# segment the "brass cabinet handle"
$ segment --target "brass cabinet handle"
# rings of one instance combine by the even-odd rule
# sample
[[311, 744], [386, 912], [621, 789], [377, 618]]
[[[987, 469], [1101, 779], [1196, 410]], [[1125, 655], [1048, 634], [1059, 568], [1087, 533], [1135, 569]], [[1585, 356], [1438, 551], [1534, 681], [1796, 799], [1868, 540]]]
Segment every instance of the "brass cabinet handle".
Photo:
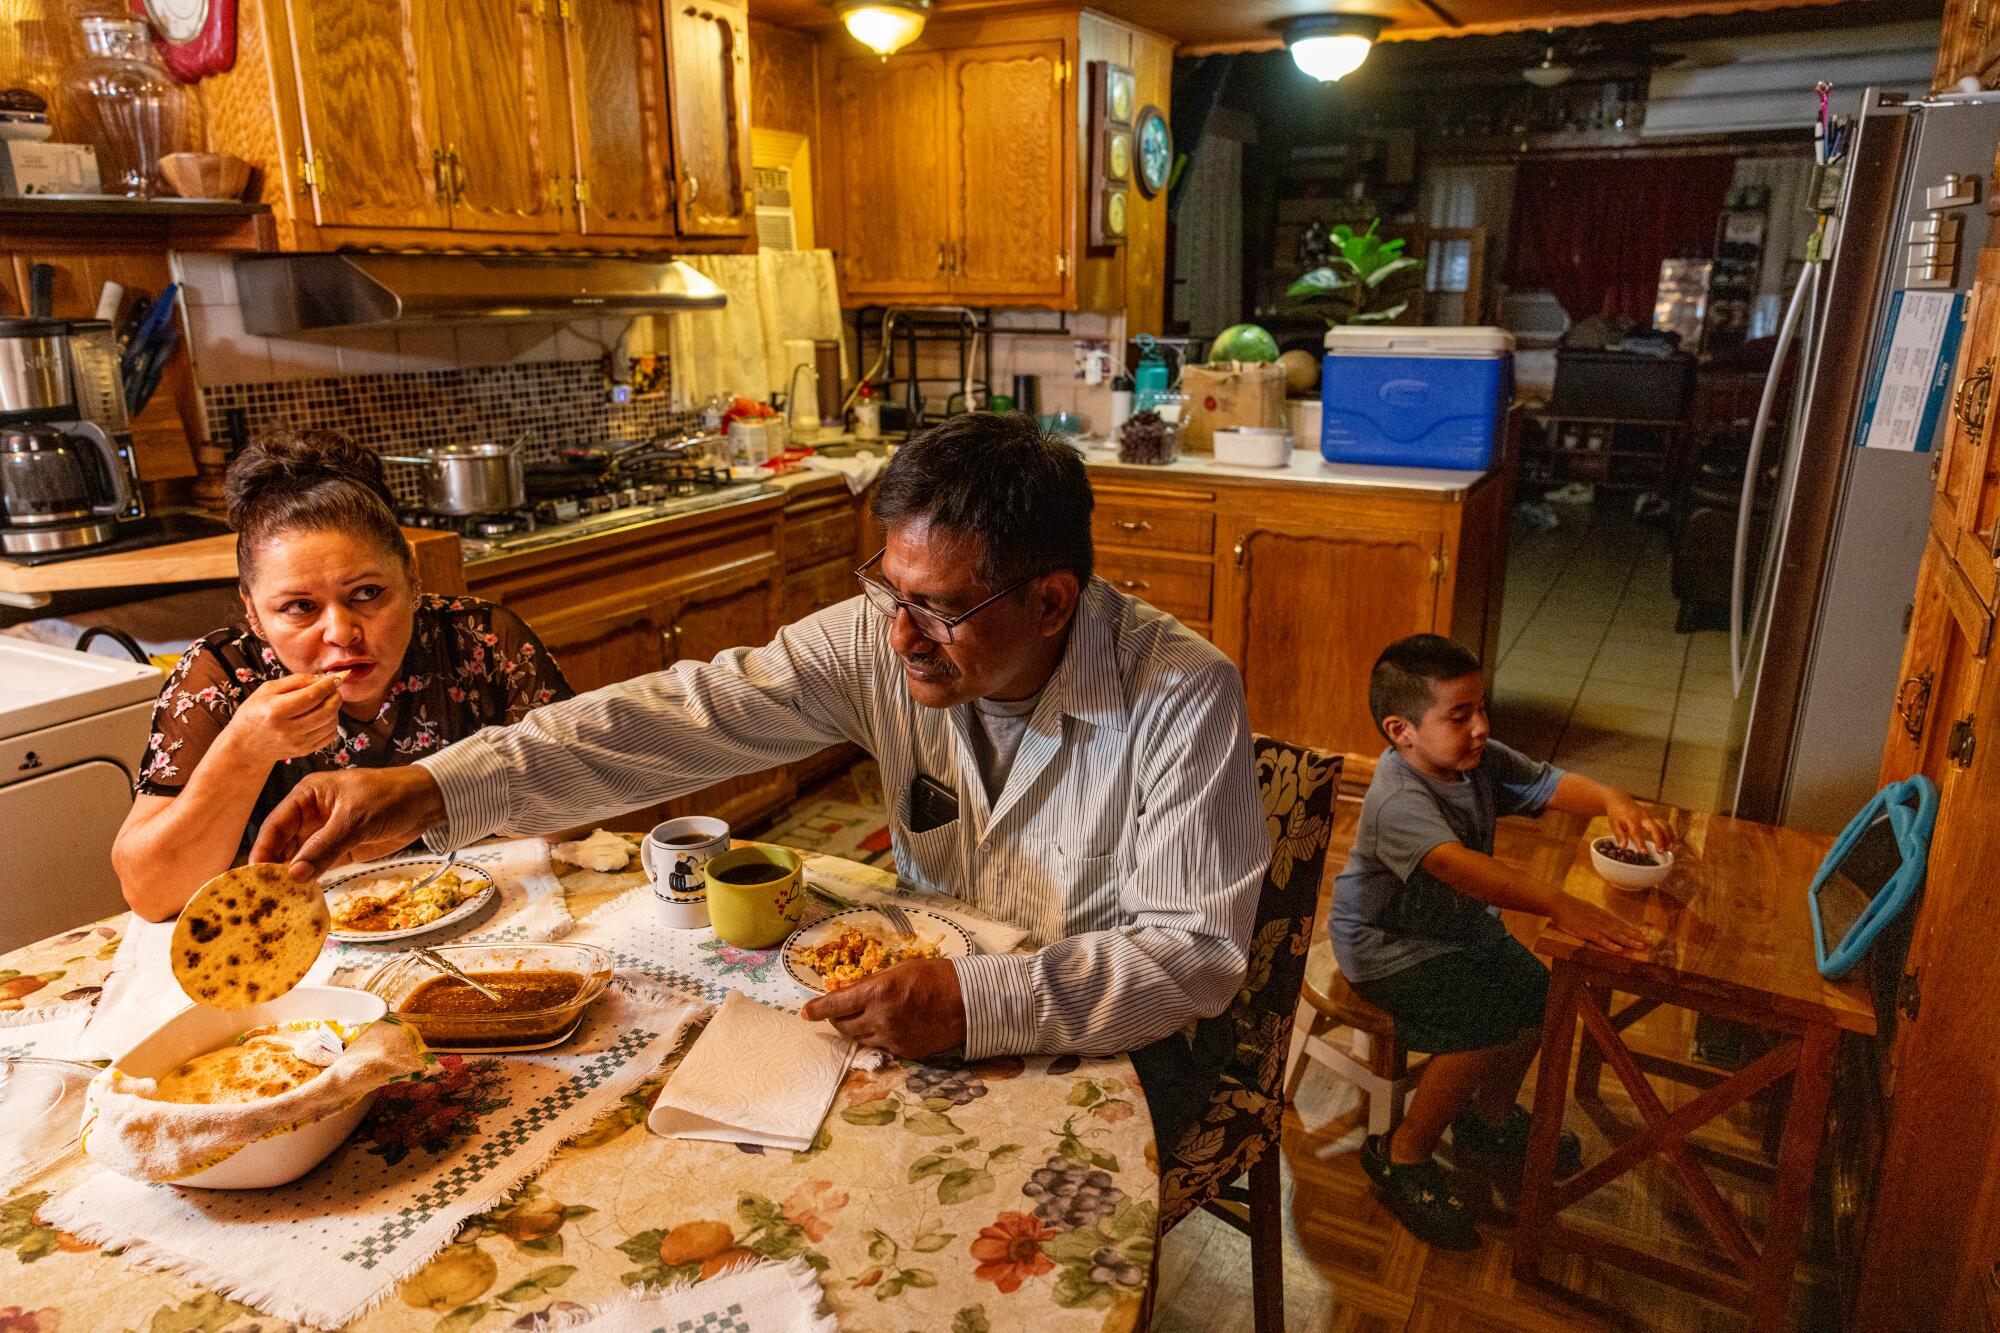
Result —
[[1144, 580], [1130, 579], [1118, 579], [1115, 584], [1120, 588], [1129, 592], [1145, 591], [1150, 589], [1150, 583]]
[[1232, 552], [1236, 567], [1240, 569], [1244, 567], [1246, 562], [1248, 536], [1235, 542]]
[[467, 176], [458, 150], [455, 145], [448, 145], [447, 149], [453, 181], [453, 204], [464, 202], [466, 192]]
[[1905, 679], [1899, 687], [1896, 697], [1896, 710], [1910, 739], [1920, 740], [1925, 726], [1932, 687], [1932, 671], [1927, 670]]
[[677, 620], [670, 623], [667, 634], [669, 657], [670, 662], [680, 660], [683, 629], [681, 623]]
[[433, 147], [431, 154], [433, 165], [434, 195], [438, 201], [447, 205], [451, 202], [449, 186], [444, 177], [445, 149]]
[[943, 276], [947, 271], [947, 248], [945, 243], [940, 242], [937, 247], [937, 256], [936, 273]]
[[1152, 527], [1149, 521], [1141, 520], [1136, 521], [1130, 520], [1118, 520], [1115, 524], [1120, 530], [1130, 533], [1141, 533], [1150, 531]]
[[1954, 395], [1953, 414], [1971, 435], [1977, 436], [1982, 432], [1987, 414], [1991, 392], [1995, 359], [1989, 357], [1963, 379]]
[[961, 240], [956, 244], [952, 269], [954, 275], [963, 274], [966, 269], [966, 258], [967, 254], [965, 242]]
[[686, 202], [690, 205], [694, 204], [699, 196], [699, 180], [692, 172], [684, 173], [686, 196]]

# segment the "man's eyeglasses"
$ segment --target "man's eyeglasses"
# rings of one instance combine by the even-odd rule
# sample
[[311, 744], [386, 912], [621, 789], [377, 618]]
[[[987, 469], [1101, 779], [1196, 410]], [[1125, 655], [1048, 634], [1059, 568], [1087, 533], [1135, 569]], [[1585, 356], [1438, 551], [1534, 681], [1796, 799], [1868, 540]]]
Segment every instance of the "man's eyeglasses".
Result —
[[1032, 581], [1035, 576], [1023, 578], [959, 615], [948, 617], [901, 598], [885, 584], [870, 575], [869, 571], [879, 565], [886, 553], [886, 547], [854, 571], [870, 605], [887, 620], [893, 622], [899, 609], [909, 614], [913, 627], [924, 637], [939, 644], [951, 644], [956, 627]]

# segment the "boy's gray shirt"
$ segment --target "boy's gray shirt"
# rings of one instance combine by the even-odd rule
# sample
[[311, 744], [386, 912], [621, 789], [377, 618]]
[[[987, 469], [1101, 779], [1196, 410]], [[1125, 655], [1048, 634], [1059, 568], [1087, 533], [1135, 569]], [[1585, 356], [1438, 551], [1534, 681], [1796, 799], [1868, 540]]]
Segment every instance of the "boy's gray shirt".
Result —
[[1384, 751], [1362, 806], [1355, 842], [1334, 890], [1330, 924], [1331, 940], [1342, 974], [1352, 981], [1374, 980], [1444, 953], [1480, 947], [1506, 934], [1498, 910], [1460, 893], [1420, 867], [1425, 855], [1441, 844], [1452, 841], [1491, 856], [1497, 819], [1507, 814], [1540, 814], [1563, 774], [1552, 764], [1534, 761], [1490, 738], [1478, 766], [1456, 782], [1437, 782], [1422, 775], [1393, 749]]

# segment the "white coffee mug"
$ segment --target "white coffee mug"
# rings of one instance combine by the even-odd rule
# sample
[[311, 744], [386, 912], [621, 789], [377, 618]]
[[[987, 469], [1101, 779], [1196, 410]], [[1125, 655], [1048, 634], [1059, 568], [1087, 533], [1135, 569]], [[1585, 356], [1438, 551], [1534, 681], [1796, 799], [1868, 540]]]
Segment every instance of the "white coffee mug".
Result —
[[652, 887], [660, 923], [672, 929], [697, 929], [709, 925], [705, 879], [707, 861], [731, 848], [730, 825], [719, 819], [697, 816], [668, 820], [656, 826], [641, 845], [641, 861]]

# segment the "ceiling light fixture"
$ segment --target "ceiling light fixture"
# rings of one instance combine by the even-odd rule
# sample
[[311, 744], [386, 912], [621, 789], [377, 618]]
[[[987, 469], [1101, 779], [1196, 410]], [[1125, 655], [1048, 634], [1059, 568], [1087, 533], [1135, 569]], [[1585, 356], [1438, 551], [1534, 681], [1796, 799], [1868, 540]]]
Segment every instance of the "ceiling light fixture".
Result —
[[1374, 43], [1389, 21], [1375, 14], [1335, 13], [1290, 19], [1279, 25], [1286, 44], [1295, 62], [1302, 71], [1323, 83], [1336, 81], [1358, 68], [1367, 58]]
[[932, 0], [841, 0], [836, 7], [849, 34], [884, 59], [911, 43], [922, 33]]
[[1554, 45], [1549, 45], [1545, 49], [1542, 61], [1537, 65], [1522, 69], [1522, 77], [1531, 84], [1544, 89], [1555, 87], [1569, 80], [1576, 73], [1573, 66], [1556, 63]]

